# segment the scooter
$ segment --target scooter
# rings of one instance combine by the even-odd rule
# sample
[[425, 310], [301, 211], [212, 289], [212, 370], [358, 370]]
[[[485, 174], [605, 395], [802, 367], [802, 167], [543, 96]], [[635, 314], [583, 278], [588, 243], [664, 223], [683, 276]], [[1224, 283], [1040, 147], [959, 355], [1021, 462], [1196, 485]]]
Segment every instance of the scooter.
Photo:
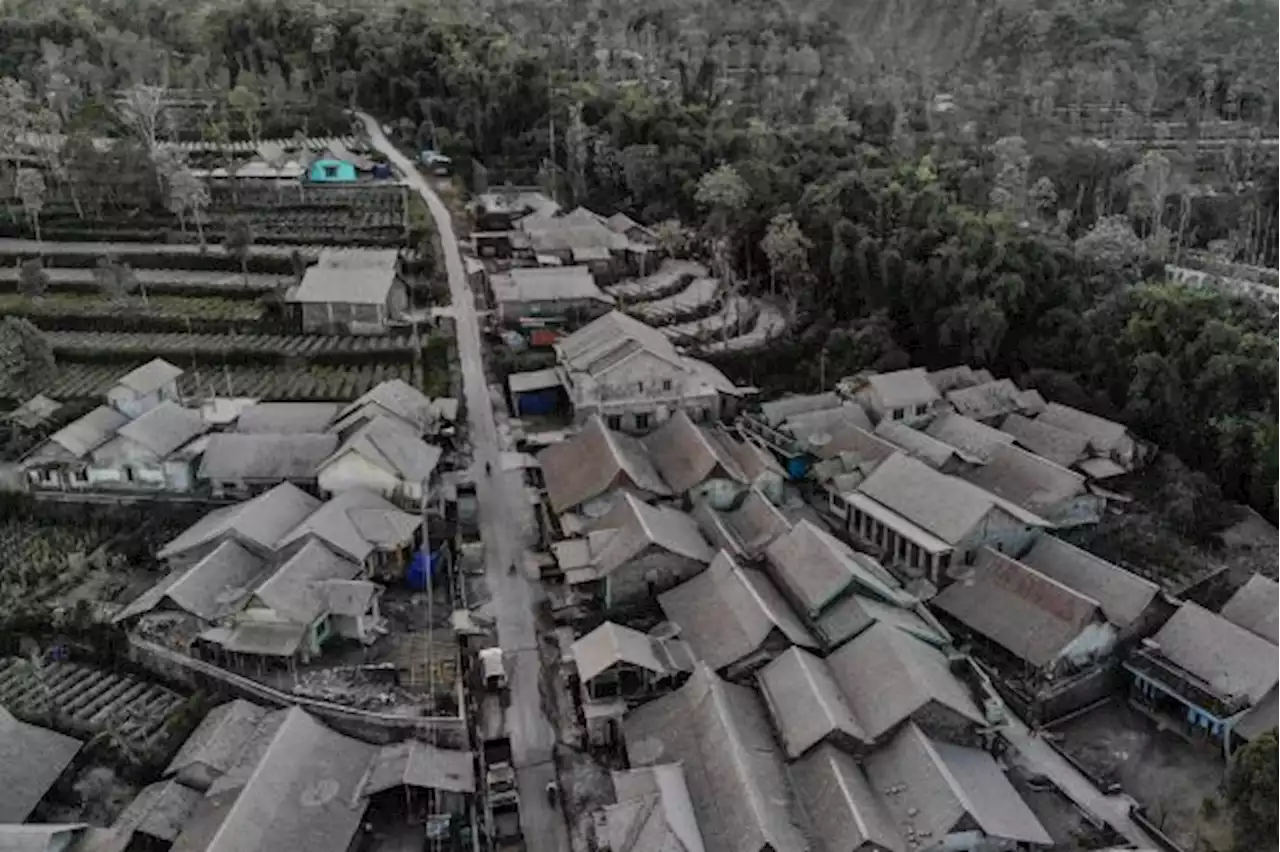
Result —
[[554, 807], [557, 803], [558, 795], [558, 786], [556, 782], [552, 781], [547, 784], [546, 789], [546, 794], [549, 805]]

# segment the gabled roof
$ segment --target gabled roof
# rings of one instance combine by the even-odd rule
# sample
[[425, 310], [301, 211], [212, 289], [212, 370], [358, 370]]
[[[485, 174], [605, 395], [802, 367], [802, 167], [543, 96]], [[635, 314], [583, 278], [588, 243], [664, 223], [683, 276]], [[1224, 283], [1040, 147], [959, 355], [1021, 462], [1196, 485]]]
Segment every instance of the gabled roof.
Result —
[[1278, 699], [1277, 689], [1273, 687], [1264, 698], [1253, 706], [1237, 721], [1232, 730], [1234, 734], [1249, 742], [1266, 733], [1277, 728], [1277, 720], [1280, 716], [1280, 705]]
[[165, 777], [173, 775], [194, 764], [204, 765], [219, 775], [224, 774], [234, 767], [241, 752], [251, 739], [269, 713], [265, 708], [241, 699], [237, 699], [217, 706], [210, 711], [185, 741], [165, 771]]
[[318, 508], [279, 540], [277, 547], [286, 547], [309, 536], [313, 536], [330, 545], [335, 551], [361, 563], [374, 550], [389, 550], [401, 547], [412, 539], [414, 531], [421, 527], [421, 518], [399, 509], [381, 496], [362, 488], [353, 488], [339, 493]]
[[159, 404], [118, 429], [117, 436], [125, 438], [148, 450], [156, 457], [162, 459], [205, 432], [208, 428], [199, 412], [181, 406], [166, 399]]
[[1223, 697], [1247, 698], [1250, 704], [1258, 702], [1278, 683], [1278, 646], [1236, 624], [1191, 602], [1185, 602], [1152, 639], [1161, 656], [1210, 686]]
[[917, 725], [909, 723], [885, 746], [872, 753], [865, 762], [866, 773], [875, 789], [886, 791], [883, 800], [894, 822], [914, 836], [940, 839], [955, 831], [978, 829], [993, 839], [1051, 846], [1053, 841], [990, 755], [980, 750], [953, 745], [930, 739]]
[[650, 547], [655, 547], [674, 555], [705, 563], [711, 560], [714, 553], [699, 531], [696, 521], [686, 513], [670, 508], [649, 506], [628, 491], [623, 491], [611, 510], [592, 525], [591, 530], [614, 530], [614, 534], [604, 546], [595, 562], [598, 574], [605, 576], [641, 555]]
[[555, 346], [562, 363], [568, 370], [596, 375], [618, 363], [634, 351], [645, 350], [677, 367], [681, 366], [682, 360], [671, 341], [662, 332], [619, 311], [613, 311], [591, 322], [571, 334], [556, 341]]
[[682, 493], [716, 475], [743, 483], [747, 482], [747, 476], [729, 450], [727, 443], [730, 439], [720, 434], [714, 436], [695, 424], [682, 409], [678, 409], [662, 426], [641, 440], [654, 466], [673, 491]]
[[396, 281], [398, 264], [398, 252], [393, 249], [326, 249], [321, 252], [318, 262], [307, 269], [301, 283], [288, 296], [289, 301], [302, 303], [385, 304]]
[[374, 754], [361, 788], [361, 795], [367, 796], [399, 786], [405, 786], [472, 794], [476, 789], [474, 755], [468, 751], [442, 748], [415, 739], [381, 746]]
[[51, 443], [63, 449], [73, 457], [79, 459], [84, 457], [114, 437], [118, 429], [129, 422], [129, 418], [115, 409], [108, 406], [100, 406], [54, 433], [49, 439]]
[[736, 508], [725, 511], [717, 511], [706, 501], [700, 501], [695, 506], [693, 514], [703, 532], [714, 545], [727, 548], [736, 556], [752, 558], [759, 555], [771, 542], [791, 529], [791, 523], [783, 513], [756, 488], [752, 486]]
[[361, 565], [337, 554], [315, 539], [310, 539], [293, 554], [278, 565], [254, 590], [254, 597], [264, 605], [291, 622], [309, 624], [324, 611], [326, 601], [320, 585], [329, 580], [352, 580], [361, 574]]
[[162, 841], [173, 842], [202, 799], [201, 792], [170, 779], [156, 782], [143, 788], [116, 820], [112, 827], [116, 832], [139, 833]]
[[375, 404], [387, 412], [400, 418], [410, 425], [423, 432], [437, 415], [437, 410], [430, 398], [401, 379], [396, 378], [382, 382], [345, 407], [338, 413], [335, 426], [343, 426], [350, 416], [371, 404]]
[[264, 559], [233, 539], [226, 539], [191, 566], [176, 569], [120, 612], [113, 620], [123, 621], [154, 609], [167, 599], [179, 608], [208, 622], [214, 621], [236, 610], [249, 595], [265, 567]]
[[158, 551], [157, 556], [162, 559], [179, 556], [228, 536], [233, 536], [243, 543], [264, 552], [273, 550], [281, 538], [319, 507], [320, 501], [290, 483], [283, 483], [245, 502], [215, 510], [190, 527]]
[[644, 492], [669, 496], [671, 490], [655, 469], [643, 445], [639, 440], [610, 431], [598, 416], [592, 416], [578, 433], [568, 440], [542, 450], [537, 457], [543, 471], [549, 500], [555, 512], [565, 512], [617, 488], [630, 486]]
[[411, 426], [400, 420], [385, 416], [376, 416], [350, 435], [345, 442], [320, 463], [317, 470], [322, 470], [349, 454], [355, 454], [405, 482], [418, 483], [426, 481], [433, 473], [443, 453], [441, 448], [423, 441]]
[[928, 378], [930, 382], [940, 394], [944, 395], [953, 390], [969, 387], [991, 380], [990, 373], [984, 370], [975, 371], [968, 365], [959, 365], [930, 372]]
[[633, 766], [647, 766], [681, 761], [694, 811], [707, 852], [807, 852], [810, 848], [794, 815], [781, 753], [776, 745], [764, 711], [753, 689], [724, 682], [705, 665], [698, 665], [689, 681], [680, 689], [634, 710], [623, 720], [628, 755]]
[[1030, 419], [1020, 414], [1015, 413], [1009, 415], [1001, 425], [1001, 431], [1008, 433], [1024, 448], [1063, 467], [1071, 467], [1088, 455], [1088, 438], [1075, 432], [1055, 426], [1040, 418]]
[[1013, 443], [1013, 436], [964, 415], [952, 412], [945, 412], [933, 420], [924, 430], [926, 434], [959, 450], [966, 455], [987, 462], [999, 447]]
[[61, 408], [61, 404], [43, 394], [37, 394], [18, 407], [4, 416], [4, 420], [15, 423], [23, 428], [33, 429], [46, 421]]
[[1040, 422], [1076, 433], [1087, 438], [1091, 446], [1097, 451], [1104, 454], [1120, 448], [1130, 440], [1127, 427], [1122, 424], [1058, 403], [1049, 403], [1043, 413], [1037, 418]]
[[584, 683], [591, 680], [618, 663], [623, 663], [647, 670], [660, 676], [668, 675], [679, 669], [680, 664], [663, 651], [657, 640], [632, 628], [607, 621], [573, 643], [571, 650], [580, 678]]
[[1247, 583], [1236, 592], [1220, 610], [1220, 615], [1229, 621], [1275, 644], [1279, 643], [1278, 634], [1278, 621], [1280, 617], [1280, 588], [1275, 581], [1255, 573]]
[[616, 804], [604, 807], [608, 847], [613, 852], [706, 852], [682, 767], [678, 763], [612, 772]]
[[862, 429], [871, 429], [871, 423], [864, 409], [858, 403], [846, 402], [836, 407], [797, 414], [787, 418], [782, 426], [797, 442], [810, 444], [815, 451], [820, 451], [840, 429], [850, 426]]
[[854, 716], [825, 662], [807, 651], [792, 646], [764, 667], [756, 676], [789, 759], [798, 758], [819, 742], [837, 732], [854, 741], [866, 744], [870, 739]]
[[1089, 625], [1101, 619], [1102, 612], [1098, 602], [1023, 564], [989, 548], [982, 548], [973, 566], [966, 566], [965, 575], [953, 582], [932, 599], [931, 604], [971, 629], [1036, 667], [1048, 666], [1056, 660], [1067, 645], [1077, 638]]
[[985, 465], [955, 474], [960, 478], [1031, 513], [1047, 517], [1062, 503], [1086, 492], [1085, 477], [1039, 456], [1014, 446], [999, 446], [993, 451]]
[[1045, 534], [1037, 537], [1029, 550], [1019, 559], [1022, 563], [1098, 602], [1109, 621], [1120, 629], [1127, 628], [1139, 619], [1161, 591], [1157, 584], [1102, 559], [1055, 536]]
[[653, 236], [652, 230], [636, 221], [622, 212], [617, 212], [608, 217], [606, 224], [614, 233], [625, 234], [629, 231], [639, 229], [649, 236]]
[[876, 436], [892, 444], [907, 454], [935, 469], [941, 469], [954, 460], [962, 460], [975, 463], [981, 460], [975, 456], [972, 456], [958, 448], [933, 437], [925, 432], [907, 425], [899, 421], [884, 419], [874, 428]]
[[907, 852], [908, 848], [881, 797], [853, 758], [833, 745], [823, 743], [788, 768], [800, 806], [807, 816], [822, 849], [831, 852], [861, 852], [865, 849], [883, 849], [892, 852]]
[[368, 803], [359, 793], [374, 747], [330, 730], [297, 707], [278, 711], [280, 723], [259, 749], [248, 749], [234, 768], [215, 783], [173, 845], [172, 852], [267, 852], [285, 849], [306, 849], [310, 852], [342, 852], [350, 847]]
[[224, 481], [250, 480], [269, 481], [314, 479], [321, 463], [333, 453], [338, 443], [337, 435], [300, 433], [286, 434], [256, 433], [217, 433], [211, 435], [201, 459], [198, 475], [201, 479]]
[[[1005, 378], [980, 384], [966, 388], [954, 390], [946, 394], [946, 400], [962, 415], [979, 420], [995, 418], [1024, 409], [1023, 392], [1009, 379]], [[1027, 401], [1034, 407], [1034, 401]]]
[[940, 396], [928, 379], [928, 374], [924, 368], [913, 368], [887, 373], [873, 374], [867, 377], [867, 383], [886, 409], [910, 407], [925, 404], [934, 404]]
[[23, 823], [64, 770], [72, 761], [83, 745], [81, 741], [54, 731], [20, 721], [0, 705], [0, 789], [5, 792], [0, 797], [0, 823]]
[[127, 388], [140, 395], [148, 394], [160, 389], [182, 375], [184, 371], [161, 358], [156, 358], [119, 378], [116, 384]]
[[878, 622], [826, 658], [826, 662], [855, 716], [870, 739], [877, 741], [931, 702], [947, 708], [975, 724], [984, 724], [984, 717], [965, 686], [950, 670], [946, 656], [941, 651], [884, 622]]
[[885, 460], [857, 487], [857, 492], [869, 498], [949, 544], [959, 543], [995, 506], [993, 498], [981, 490], [959, 479], [942, 474], [918, 460], [900, 453]]
[[842, 397], [832, 391], [819, 394], [807, 395], [788, 395], [776, 400], [761, 403], [760, 408], [761, 414], [766, 423], [774, 427], [780, 427], [790, 419], [808, 413], [838, 409], [844, 404]]
[[806, 612], [814, 616], [854, 585], [871, 591], [887, 601], [905, 600], [906, 596], [895, 581], [872, 559], [856, 552], [807, 520], [801, 520], [787, 533], [775, 539], [767, 549], [769, 563], [779, 583]]
[[812, 450], [814, 454], [823, 459], [832, 459], [838, 456], [848, 456], [859, 463], [873, 467], [885, 459], [899, 451], [899, 447], [868, 430], [849, 423], [839, 423], [832, 428], [830, 440]]
[[775, 629], [791, 643], [814, 649], [817, 644], [778, 590], [762, 571], [740, 565], [722, 550], [716, 555], [708, 569], [677, 587], [659, 595], [658, 600], [666, 616], [680, 628], [680, 637], [688, 643], [696, 658], [717, 669], [733, 664], [757, 650]]
[[235, 426], [236, 432], [251, 434], [311, 434], [324, 432], [332, 421], [343, 408], [342, 404], [329, 402], [259, 402], [240, 410]]
[[[495, 301], [499, 303], [541, 302], [583, 300], [591, 300], [612, 305], [615, 300], [600, 289], [591, 271], [585, 266], [561, 266], [541, 268], [514, 268], [505, 273], [492, 275], [489, 279]], [[576, 258], [581, 250], [575, 250]]]

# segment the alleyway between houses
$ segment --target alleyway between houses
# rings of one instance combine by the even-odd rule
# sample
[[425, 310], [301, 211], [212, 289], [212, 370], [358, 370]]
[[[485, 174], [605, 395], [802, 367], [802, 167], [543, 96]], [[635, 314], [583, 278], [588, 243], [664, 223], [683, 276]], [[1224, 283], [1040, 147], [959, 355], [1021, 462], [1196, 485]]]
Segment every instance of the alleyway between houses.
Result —
[[[541, 671], [535, 622], [536, 590], [523, 573], [508, 574], [508, 566], [522, 561], [528, 530], [522, 470], [502, 471], [501, 452], [510, 449], [510, 437], [499, 433], [484, 369], [482, 341], [472, 293], [467, 281], [448, 209], [409, 159], [395, 148], [372, 117], [359, 112], [374, 146], [390, 160], [426, 202], [439, 232], [451, 295], [475, 475], [481, 540], [484, 544], [487, 586], [491, 591], [499, 642], [506, 655], [510, 681], [511, 701], [507, 716], [520, 794], [522, 828], [529, 852], [567, 852], [569, 846], [562, 812], [547, 803], [545, 785], [556, 778], [553, 754], [556, 734], [543, 708], [540, 690]], [[486, 463], [493, 467], [492, 479], [482, 474]]]

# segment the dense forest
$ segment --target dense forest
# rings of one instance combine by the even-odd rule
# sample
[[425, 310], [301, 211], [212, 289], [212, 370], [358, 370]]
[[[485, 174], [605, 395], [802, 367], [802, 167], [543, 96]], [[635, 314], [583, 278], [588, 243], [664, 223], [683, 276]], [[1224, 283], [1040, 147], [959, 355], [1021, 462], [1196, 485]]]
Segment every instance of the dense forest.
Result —
[[[264, 137], [302, 117], [313, 132], [332, 132], [348, 104], [382, 115], [409, 145], [442, 147], [472, 187], [540, 181], [566, 202], [625, 212], [661, 226], [664, 240], [692, 240], [734, 287], [776, 299], [791, 319], [789, 336], [749, 363], [724, 365], [766, 388], [809, 388], [857, 369], [970, 362], [1043, 389], [1046, 395], [1124, 421], [1212, 478], [1229, 495], [1276, 516], [1277, 365], [1275, 314], [1257, 303], [1166, 283], [1164, 268], [1200, 256], [1266, 268], [1277, 265], [1276, 5], [1268, 0], [967, 0], [963, 2], [775, 0], [620, 3], [615, 0], [493, 0], [476, 3], [294, 3], [230, 0], [182, 5], [146, 0], [15, 0], [0, 18], [0, 75], [22, 82], [19, 112], [28, 126], [80, 136], [100, 133], [119, 91], [144, 84], [195, 93], [196, 108], [150, 131], [179, 138]], [[59, 174], [117, 178], [147, 167], [146, 151], [100, 153], [81, 143]]]

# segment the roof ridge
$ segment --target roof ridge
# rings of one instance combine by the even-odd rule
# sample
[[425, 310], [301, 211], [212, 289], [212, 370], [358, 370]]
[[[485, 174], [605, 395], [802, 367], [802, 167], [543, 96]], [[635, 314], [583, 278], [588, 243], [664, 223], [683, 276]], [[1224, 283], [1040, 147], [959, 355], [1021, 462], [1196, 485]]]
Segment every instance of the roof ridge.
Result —
[[[725, 683], [716, 675], [708, 669], [706, 674], [710, 681], [707, 690], [714, 705], [713, 709], [721, 719], [730, 745], [729, 749], [735, 772], [743, 783], [745, 790], [745, 799], [767, 840], [771, 840], [764, 805], [755, 783], [755, 778], [743, 754], [748, 750], [730, 713], [730, 705], [724, 694]], [[708, 739], [703, 738], [698, 741], [704, 745]], [[706, 760], [705, 753], [702, 760]]]
[[966, 814], [972, 816], [981, 826], [981, 822], [978, 818], [978, 810], [942, 756], [937, 750], [928, 736], [915, 723], [909, 723], [910, 729], [920, 740], [921, 744], [950, 789], [959, 801]]
[[[847, 802], [854, 803], [855, 798], [837, 764], [837, 754], [844, 754], [834, 747], [822, 751], [823, 758], [828, 762], [842, 795]], [[864, 838], [870, 838], [871, 832], [864, 818], [860, 808], [854, 806], [849, 809], [858, 831]]]

